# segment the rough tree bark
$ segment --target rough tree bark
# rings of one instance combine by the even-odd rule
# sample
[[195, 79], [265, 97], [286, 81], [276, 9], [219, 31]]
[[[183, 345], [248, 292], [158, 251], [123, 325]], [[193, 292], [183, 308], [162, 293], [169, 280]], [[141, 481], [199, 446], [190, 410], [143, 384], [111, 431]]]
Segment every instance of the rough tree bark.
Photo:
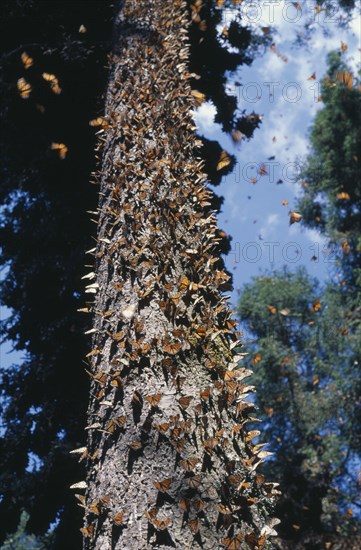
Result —
[[187, 6], [180, 0], [124, 0], [117, 22], [116, 41], [106, 107], [95, 275], [90, 273], [89, 292], [95, 292], [93, 349], [90, 353], [92, 384], [89, 410], [87, 459], [88, 467], [86, 495], [78, 496], [85, 508], [84, 549], [207, 548], [263, 548], [272, 530], [267, 519], [269, 505], [276, 490], [255, 470], [266, 453], [251, 441], [259, 432], [246, 432], [245, 425], [254, 409], [246, 397], [252, 389], [243, 381], [251, 373], [239, 367], [238, 338], [227, 302], [220, 292], [228, 279], [218, 255], [215, 217], [207, 209], [211, 193], [204, 185], [206, 177], [195, 151], [198, 145], [191, 114], [194, 103], [187, 70]]

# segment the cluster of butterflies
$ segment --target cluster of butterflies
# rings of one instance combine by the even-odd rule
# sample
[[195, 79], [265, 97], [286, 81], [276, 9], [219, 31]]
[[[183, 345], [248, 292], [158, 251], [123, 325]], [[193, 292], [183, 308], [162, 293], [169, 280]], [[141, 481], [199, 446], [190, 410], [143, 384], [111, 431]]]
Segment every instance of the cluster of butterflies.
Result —
[[[31, 84], [23, 76], [17, 80], [17, 89], [21, 98], [25, 100], [29, 99], [33, 90]], [[59, 83], [59, 80], [56, 75], [46, 72], [42, 72], [42, 79], [49, 84], [51, 92], [57, 95], [61, 94], [62, 90]], [[54, 142], [50, 146], [51, 150], [57, 151], [60, 159], [63, 160], [66, 158], [69, 148], [63, 143], [58, 143]], [[34, 66], [34, 60], [25, 50], [21, 55], [21, 61], [25, 70], [27, 70]], [[43, 113], [46, 109], [41, 105], [37, 104], [36, 107]]]
[[[94, 253], [99, 263], [114, 266], [114, 275], [109, 290], [118, 306], [105, 311], [97, 297], [99, 289], [92, 273], [85, 276], [90, 281], [85, 290], [96, 297], [83, 311], [94, 311], [96, 315], [92, 348], [88, 355], [98, 418], [88, 426], [94, 461], [98, 460], [98, 446], [118, 440], [113, 434], [123, 437], [130, 456], [141, 461], [150, 440], [156, 439], [168, 456], [177, 458], [177, 481], [170, 475], [149, 481], [156, 494], [167, 494], [167, 502], [178, 495], [178, 505], [185, 515], [188, 527], [194, 535], [203, 530], [205, 515], [215, 524], [220, 514], [225, 528], [220, 544], [229, 549], [236, 549], [244, 539], [252, 549], [262, 548], [268, 535], [257, 532], [257, 522], [247, 526], [249, 533], [241, 534], [237, 531], [243, 509], [276, 494], [274, 484], [267, 484], [257, 470], [269, 453], [253, 441], [261, 433], [257, 430], [245, 431], [246, 422], [253, 421], [254, 404], [248, 397], [254, 388], [243, 381], [252, 373], [238, 366], [241, 357], [236, 351], [240, 338], [227, 301], [220, 293], [230, 277], [222, 269], [217, 253], [220, 236], [215, 217], [209, 209], [212, 195], [205, 185], [206, 175], [202, 172], [203, 164], [194, 151], [201, 145], [195, 136], [191, 111], [205, 96], [190, 88], [187, 66], [188, 52], [186, 27], [187, 19], [181, 0], [166, 4], [158, 0], [151, 4], [149, 17], [156, 25], [163, 40], [150, 40], [137, 51], [132, 43], [114, 58], [114, 85], [110, 85], [107, 114], [90, 122], [101, 131], [100, 144], [112, 153], [106, 154], [103, 169], [98, 243]], [[157, 503], [144, 512], [148, 522], [157, 530], [170, 530], [175, 520]], [[83, 532], [86, 537], [93, 537], [97, 528], [95, 506], [84, 503], [88, 523]], [[161, 320], [156, 331], [148, 326], [144, 308], [151, 303], [157, 305]], [[127, 22], [143, 20], [142, 7], [127, 2], [123, 9]], [[145, 366], [151, 374], [146, 387], [141, 385], [134, 391], [134, 372]], [[102, 362], [104, 336], [118, 351], [109, 366]], [[205, 381], [196, 391], [188, 370], [196, 361]], [[126, 525], [128, 512], [116, 509], [109, 502], [114, 525]], [[148, 422], [135, 425], [125, 406], [129, 402]], [[231, 162], [225, 150], [219, 159], [217, 169], [225, 168]], [[193, 20], [199, 23], [201, 3], [197, 0], [192, 8]], [[220, 469], [221, 481], [216, 487], [209, 471]], [[117, 413], [109, 415], [116, 393]], [[170, 390], [172, 395], [172, 412], [167, 407]], [[133, 280], [131, 297], [127, 282]], [[204, 495], [212, 490], [212, 497]], [[208, 463], [208, 472], [202, 465]]]
[[[49, 83], [51, 91], [58, 96], [62, 91], [61, 87], [60, 87], [58, 78], [53, 74], [47, 72], [43, 72], [42, 77], [45, 81]], [[30, 95], [32, 92], [32, 87], [30, 83], [23, 77], [18, 79], [17, 84], [18, 91], [22, 99], [29, 99]], [[30, 68], [34, 65], [34, 59], [25, 52], [21, 53], [21, 60], [23, 65], [26, 70]]]
[[[62, 91], [58, 78], [55, 74], [47, 72], [43, 72], [41, 77], [49, 86], [51, 92], [56, 95], [60, 95]], [[28, 100], [33, 92], [33, 88], [30, 82], [24, 77], [20, 77], [17, 81], [17, 89], [21, 99]], [[56, 151], [60, 160], [64, 160], [67, 156], [69, 149], [67, 145], [63, 143], [53, 142], [50, 146], [51, 150]], [[26, 71], [34, 66], [34, 58], [29, 55], [26, 51], [23, 51], [20, 57], [22, 65]], [[106, 127], [106, 121], [100, 117], [99, 117], [89, 122], [90, 126], [99, 126]], [[84, 25], [80, 25], [78, 33], [82, 34], [86, 33], [87, 29]], [[43, 114], [45, 110], [44, 105], [36, 104], [36, 108]]]

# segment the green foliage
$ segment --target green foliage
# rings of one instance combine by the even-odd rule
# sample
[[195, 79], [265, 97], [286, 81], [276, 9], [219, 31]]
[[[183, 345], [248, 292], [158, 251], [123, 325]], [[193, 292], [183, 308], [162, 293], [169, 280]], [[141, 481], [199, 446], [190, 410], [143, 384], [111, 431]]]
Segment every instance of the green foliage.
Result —
[[360, 244], [361, 228], [361, 131], [361, 93], [357, 79], [351, 73], [338, 52], [330, 52], [328, 59], [328, 73], [322, 83], [321, 94], [324, 106], [317, 114], [310, 136], [312, 151], [303, 168], [301, 176], [304, 181], [303, 187], [304, 191], [298, 205], [303, 217], [303, 223], [308, 227], [317, 229], [326, 236], [336, 253], [341, 259], [342, 270], [350, 285], [360, 284], [361, 248]]
[[340, 52], [330, 52], [328, 59], [328, 73], [322, 83], [322, 95], [324, 106], [317, 115], [311, 133], [312, 151], [303, 168], [302, 177], [306, 182], [298, 207], [303, 216], [303, 224], [309, 227], [316, 227], [327, 239], [336, 262], [335, 278], [325, 288], [325, 298], [328, 307], [325, 316], [325, 326], [332, 322], [338, 329], [329, 343], [329, 351], [332, 355], [332, 362], [345, 370], [344, 380], [346, 393], [351, 403], [349, 413], [354, 421], [354, 432], [349, 442], [355, 449], [359, 448], [361, 436], [361, 387], [359, 366], [361, 362], [360, 348], [361, 292], [361, 122], [361, 89], [358, 81], [344, 62]]
[[[293, 273], [287, 270], [254, 278], [253, 282], [245, 286], [239, 304], [239, 316], [255, 340], [248, 346], [250, 353], [249, 364], [254, 371], [253, 382], [257, 389], [256, 399], [264, 421], [264, 437], [270, 444], [270, 450], [275, 453], [266, 466], [268, 476], [281, 483], [282, 495], [276, 512], [283, 521], [279, 530], [282, 536], [288, 539], [296, 539], [324, 532], [354, 532], [354, 519], [345, 513], [357, 498], [357, 482], [348, 478], [350, 439], [353, 435], [349, 388], [351, 374], [346, 365], [340, 361], [336, 368], [333, 362], [335, 353], [342, 353], [345, 360], [345, 336], [340, 329], [341, 322], [336, 305], [323, 295], [317, 282], [309, 277], [303, 268]], [[341, 523], [339, 518], [345, 514]]]

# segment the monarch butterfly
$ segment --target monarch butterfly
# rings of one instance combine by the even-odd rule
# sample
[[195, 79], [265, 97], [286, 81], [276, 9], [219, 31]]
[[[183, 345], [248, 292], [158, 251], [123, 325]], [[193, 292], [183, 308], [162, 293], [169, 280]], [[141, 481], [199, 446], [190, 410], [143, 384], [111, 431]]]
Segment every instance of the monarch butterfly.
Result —
[[337, 194], [337, 199], [340, 200], [350, 200], [350, 196], [349, 194], [345, 192], [342, 192]]
[[195, 99], [195, 103], [197, 107], [199, 106], [205, 101], [206, 97], [203, 93], [197, 90], [192, 90], [191, 94], [192, 94]]
[[94, 529], [94, 525], [88, 525], [88, 527], [84, 527], [80, 529], [84, 536], [89, 538], [93, 536]]
[[188, 524], [189, 527], [194, 534], [198, 533], [200, 528], [200, 520], [198, 519], [193, 519], [189, 521]]
[[102, 117], [98, 117], [95, 119], [93, 119], [89, 121], [89, 125], [93, 127], [97, 127], [101, 126], [104, 128], [108, 127], [108, 124], [106, 120]]
[[271, 305], [267, 305], [267, 308], [269, 312], [273, 315], [275, 315], [277, 312], [277, 308], [275, 306]]
[[289, 216], [290, 214], [290, 220], [289, 222], [291, 226], [293, 223], [297, 223], [301, 221], [302, 217], [303, 216], [299, 213], [294, 211], [290, 211]]
[[171, 521], [171, 517], [169, 515], [166, 519], [162, 520], [154, 519], [153, 522], [152, 522], [155, 527], [160, 530], [164, 530], [170, 525]]
[[26, 99], [28, 99], [32, 90], [32, 88], [30, 84], [24, 79], [26, 78], [19, 78], [17, 82], [17, 87], [20, 94], [21, 98]]
[[136, 442], [132, 442], [128, 443], [128, 446], [133, 450], [139, 450], [143, 448], [142, 442], [138, 441], [134, 441]]
[[250, 430], [245, 437], [245, 441], [249, 441], [253, 439], [253, 438], [258, 436], [262, 433], [258, 430]]
[[155, 507], [150, 508], [149, 510], [145, 512], [145, 516], [152, 521], [153, 521], [157, 514], [158, 510], [158, 508], [154, 506]]
[[307, 80], [316, 80], [316, 74], [314, 71], [308, 78]]
[[338, 72], [337, 71], [336, 76], [340, 83], [346, 86], [350, 89], [352, 88], [353, 84], [353, 74], [348, 71], [344, 71], [342, 72]]
[[199, 30], [203, 32], [206, 31], [207, 27], [206, 22], [207, 21], [203, 20], [201, 22], [200, 20], [199, 26]]
[[55, 75], [50, 73], [45, 72], [41, 74], [43, 75], [42, 76], [45, 81], [50, 82], [50, 86], [53, 93], [57, 94], [57, 95], [61, 93], [61, 89], [59, 85], [59, 81]]
[[182, 397], [178, 399], [179, 404], [183, 410], [185, 410], [189, 407], [190, 403], [193, 398], [192, 396], [182, 396]]
[[32, 58], [25, 52], [24, 51], [21, 55], [21, 60], [25, 69], [27, 69], [33, 66], [33, 58]]
[[249, 546], [258, 550], [263, 548], [266, 541], [266, 536], [264, 535], [260, 537], [257, 536], [254, 532], [245, 535], [245, 540]]
[[150, 396], [146, 396], [145, 399], [150, 403], [152, 407], [156, 407], [158, 404], [162, 396], [162, 394], [158, 393], [154, 394], [156, 395]]
[[241, 533], [239, 533], [233, 537], [228, 537], [222, 540], [222, 544], [224, 545], [227, 550], [238, 550], [241, 546], [241, 542], [243, 541], [244, 537]]
[[231, 474], [233, 475], [229, 475], [227, 479], [230, 485], [234, 487], [238, 487], [242, 480], [242, 478], [240, 474]]
[[191, 504], [195, 511], [197, 512], [201, 511], [204, 507], [205, 506], [205, 502], [200, 499], [196, 499], [191, 501]]
[[220, 439], [216, 438], [212, 437], [214, 438], [209, 438], [204, 441], [203, 444], [204, 447], [207, 452], [209, 453], [213, 452], [213, 451], [218, 444], [219, 440]]
[[113, 517], [113, 522], [114, 520], [115, 525], [120, 526], [123, 524], [123, 512], [120, 512]]
[[187, 477], [185, 480], [187, 484], [191, 489], [195, 489], [199, 487], [201, 485], [202, 481], [201, 477], [198, 475], [192, 475], [191, 477]]
[[238, 382], [234, 380], [228, 380], [224, 382], [225, 389], [231, 394], [234, 394], [236, 391], [238, 387]]
[[171, 355], [174, 355], [178, 353], [182, 347], [180, 342], [176, 342], [172, 343], [167, 340], [163, 341], [163, 350], [167, 353]]
[[178, 501], [179, 506], [184, 512], [188, 513], [190, 510], [191, 505], [191, 501], [189, 499], [185, 498], [181, 498], [179, 502]]
[[65, 144], [61, 143], [52, 143], [51, 145], [51, 149], [54, 150], [58, 151], [60, 160], [64, 160], [65, 159], [69, 149], [68, 148]]
[[188, 459], [182, 459], [180, 462], [181, 466], [188, 472], [189, 472], [193, 471], [195, 467], [198, 463], [198, 459], [196, 457], [192, 457]]
[[230, 164], [231, 163], [231, 159], [228, 155], [226, 151], [223, 150], [218, 161], [216, 169], [218, 171], [224, 168]]
[[181, 281], [180, 285], [179, 290], [185, 290], [189, 287], [190, 283], [190, 282], [186, 276], [184, 274], [181, 279]]
[[202, 401], [208, 401], [211, 395], [211, 389], [212, 388], [208, 387], [200, 391], [200, 397]]
[[113, 421], [116, 425], [120, 427], [124, 426], [126, 420], [126, 416], [121, 416], [113, 419]]
[[317, 312], [318, 311], [321, 309], [321, 303], [319, 299], [318, 299], [314, 301], [311, 307], [311, 311]]
[[158, 424], [154, 425], [155, 429], [158, 431], [163, 434], [169, 429], [170, 425], [169, 423], [161, 423], [163, 424]]
[[169, 478], [164, 480], [160, 482], [154, 482], [153, 485], [160, 491], [164, 493], [165, 492], [168, 490], [171, 484], [171, 479]]
[[99, 515], [100, 513], [100, 511], [97, 505], [97, 503], [92, 504], [89, 508], [89, 512], [90, 511], [96, 515]]

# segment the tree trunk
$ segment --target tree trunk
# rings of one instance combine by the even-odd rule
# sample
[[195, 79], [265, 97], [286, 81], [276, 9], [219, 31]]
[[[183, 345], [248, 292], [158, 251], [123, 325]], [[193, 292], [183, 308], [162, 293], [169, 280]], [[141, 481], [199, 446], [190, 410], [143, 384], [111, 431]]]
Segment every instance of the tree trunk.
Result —
[[89, 409], [87, 461], [88, 467], [86, 495], [78, 497], [85, 506], [84, 548], [105, 550], [159, 548], [262, 548], [271, 530], [266, 524], [267, 508], [275, 491], [256, 470], [265, 453], [251, 441], [259, 432], [246, 432], [245, 425], [254, 408], [245, 398], [252, 389], [243, 382], [250, 372], [238, 367], [236, 351], [238, 338], [227, 302], [221, 293], [228, 279], [219, 260], [216, 220], [207, 207], [211, 193], [204, 185], [201, 162], [194, 152], [197, 145], [191, 113], [194, 103], [187, 70], [187, 6], [180, 0], [124, 0], [118, 19], [106, 110], [95, 274], [86, 291], [95, 293], [93, 349], [90, 353], [92, 383]]

